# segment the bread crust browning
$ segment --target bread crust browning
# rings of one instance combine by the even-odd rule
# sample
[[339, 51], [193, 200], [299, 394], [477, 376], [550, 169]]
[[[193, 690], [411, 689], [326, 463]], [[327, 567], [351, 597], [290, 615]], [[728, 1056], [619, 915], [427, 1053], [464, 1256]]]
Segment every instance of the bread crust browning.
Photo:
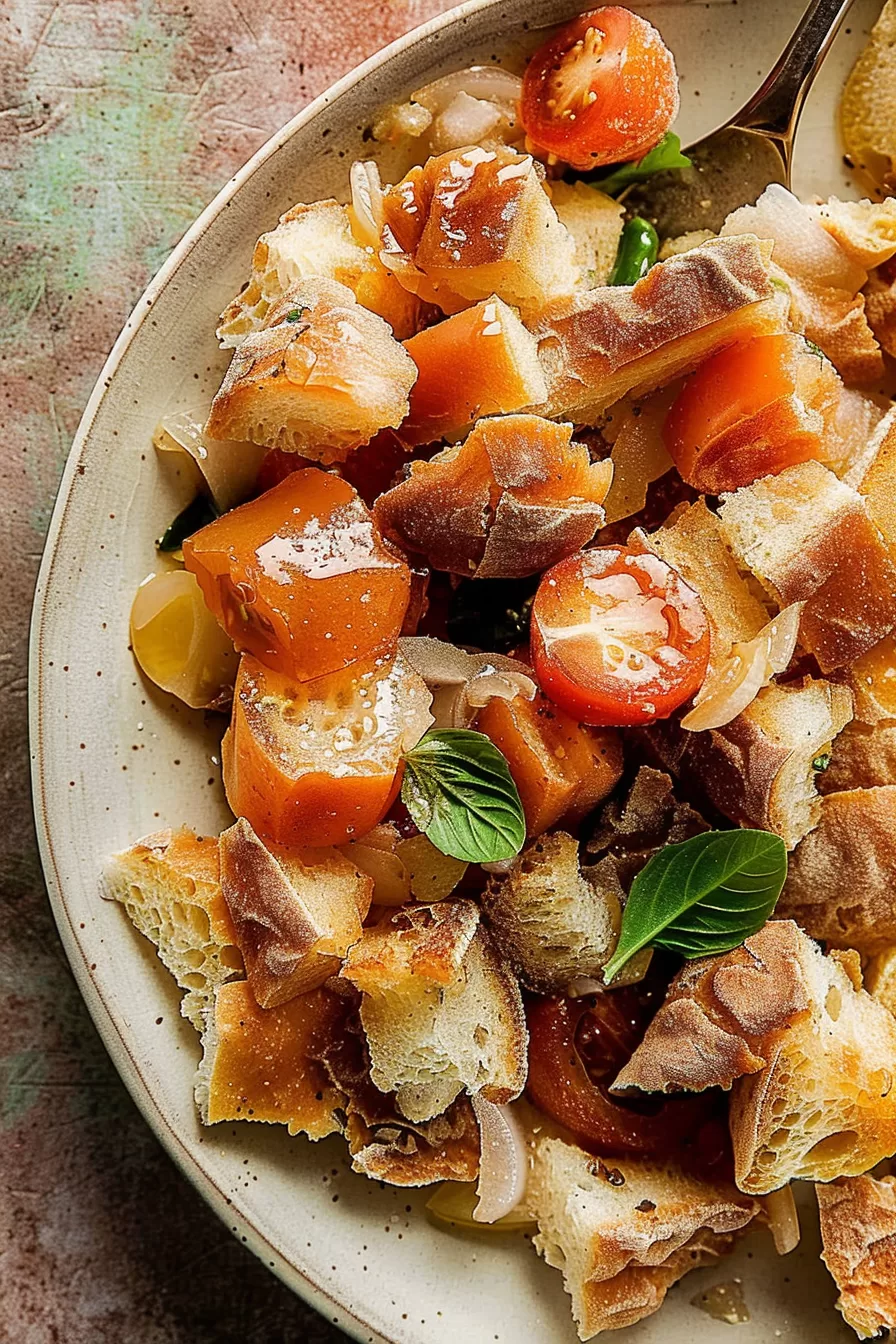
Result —
[[861, 1339], [873, 1338], [896, 1327], [896, 1177], [888, 1176], [878, 1179], [870, 1175], [840, 1178], [830, 1185], [816, 1185], [822, 1238], [822, 1257], [838, 1288], [837, 1308], [845, 1321]]
[[827, 794], [822, 801], [818, 827], [802, 841], [791, 857], [787, 879], [778, 907], [778, 913], [799, 923], [811, 936], [835, 946], [855, 948], [865, 954], [874, 954], [896, 940], [896, 851], [892, 842], [896, 823], [896, 784], [866, 789], [861, 788]]
[[688, 963], [676, 976], [659, 1011], [649, 1025], [644, 1037], [613, 1085], [614, 1092], [634, 1088], [649, 1092], [701, 1091], [714, 1086], [730, 1089], [736, 1078], [765, 1068], [780, 1037], [809, 1014], [809, 992], [800, 957], [803, 936], [792, 921], [774, 920], [732, 952]]
[[660, 1308], [669, 1287], [691, 1269], [711, 1262], [731, 1249], [736, 1236], [760, 1211], [759, 1203], [722, 1182], [703, 1182], [673, 1166], [629, 1159], [607, 1164], [559, 1139], [544, 1138], [536, 1145], [527, 1199], [540, 1228], [533, 1244], [549, 1264], [561, 1269], [582, 1341], [602, 1332], [631, 1325]]

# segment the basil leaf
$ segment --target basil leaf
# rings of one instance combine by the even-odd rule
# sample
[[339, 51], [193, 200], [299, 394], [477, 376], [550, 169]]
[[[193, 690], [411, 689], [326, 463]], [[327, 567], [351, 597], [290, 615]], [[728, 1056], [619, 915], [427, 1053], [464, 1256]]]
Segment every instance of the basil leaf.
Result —
[[624, 910], [618, 946], [603, 972], [608, 984], [634, 954], [650, 944], [677, 952], [688, 959], [728, 952], [761, 928], [773, 912], [787, 874], [787, 851], [781, 838], [764, 830], [708, 831], [658, 851], [635, 878]]
[[615, 196], [634, 183], [642, 181], [657, 172], [671, 169], [691, 167], [691, 161], [686, 155], [682, 154], [680, 138], [673, 132], [668, 132], [658, 144], [638, 161], [621, 164], [606, 175], [590, 179], [592, 185], [609, 195]]
[[162, 552], [170, 552], [179, 550], [184, 540], [200, 529], [220, 516], [212, 501], [205, 495], [200, 493], [176, 516], [156, 543], [157, 549]]
[[520, 798], [504, 756], [485, 735], [471, 730], [436, 730], [430, 730], [406, 756], [401, 796], [414, 822], [441, 852], [464, 861], [481, 863], [510, 858], [518, 854], [525, 840], [525, 821]]

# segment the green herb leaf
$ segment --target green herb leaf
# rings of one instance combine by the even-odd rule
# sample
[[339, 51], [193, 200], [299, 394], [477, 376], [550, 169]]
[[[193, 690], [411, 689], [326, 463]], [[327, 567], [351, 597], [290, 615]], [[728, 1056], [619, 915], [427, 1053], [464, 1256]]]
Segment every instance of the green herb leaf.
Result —
[[787, 875], [787, 854], [782, 838], [766, 831], [737, 829], [702, 833], [683, 842], [665, 847], [650, 860], [634, 880], [625, 909], [617, 949], [603, 971], [608, 984], [634, 954], [650, 944], [675, 951], [689, 959], [728, 952], [761, 928], [773, 912]]
[[827, 770], [831, 764], [832, 756], [830, 752], [824, 752], [812, 760], [812, 769], [817, 772], [823, 772]]
[[656, 262], [659, 248], [658, 234], [652, 224], [639, 215], [626, 222], [620, 238], [616, 260], [607, 282], [610, 286], [633, 285], [645, 275]]
[[220, 516], [218, 511], [208, 496], [200, 493], [176, 516], [156, 543], [157, 549], [162, 552], [172, 552], [180, 549], [184, 540], [200, 529]]
[[621, 164], [604, 176], [591, 179], [591, 184], [607, 194], [615, 196], [634, 183], [642, 181], [659, 171], [690, 167], [692, 162], [686, 155], [682, 154], [680, 138], [673, 132], [668, 132], [656, 146], [638, 161]]
[[504, 756], [485, 735], [471, 730], [436, 730], [430, 730], [406, 756], [401, 796], [414, 822], [441, 852], [464, 861], [482, 863], [511, 858], [519, 852], [525, 840], [525, 821], [521, 801]]
[[304, 312], [307, 311], [305, 307], [291, 309], [285, 316], [285, 321], [289, 323], [296, 323], [300, 321]]

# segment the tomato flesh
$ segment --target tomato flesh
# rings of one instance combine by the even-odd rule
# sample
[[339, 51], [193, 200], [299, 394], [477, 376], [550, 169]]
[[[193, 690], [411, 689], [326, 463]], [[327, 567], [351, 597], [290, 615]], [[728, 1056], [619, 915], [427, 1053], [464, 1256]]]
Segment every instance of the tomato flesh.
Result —
[[222, 747], [224, 782], [228, 801], [235, 815], [245, 817], [263, 839], [292, 848], [336, 846], [361, 837], [381, 820], [396, 797], [401, 781], [401, 758], [429, 726], [431, 696], [424, 682], [402, 658], [368, 661], [311, 682], [299, 682], [270, 670], [248, 654], [242, 658], [234, 696], [231, 724]]
[[541, 687], [552, 700], [581, 722], [601, 726], [632, 726], [667, 717], [698, 690], [706, 674], [710, 648], [709, 624], [701, 599], [668, 564], [652, 554], [639, 553], [623, 547], [599, 547], [561, 561], [543, 576], [532, 607], [531, 633], [533, 662]]
[[674, 60], [656, 29], [643, 18], [620, 6], [605, 6], [582, 15], [568, 23], [532, 57], [523, 78], [522, 119], [531, 144], [582, 170], [642, 157], [662, 139], [679, 110], [678, 83]]
[[664, 427], [664, 442], [683, 479], [703, 492], [713, 494], [734, 490], [821, 454], [824, 438], [830, 432], [839, 404], [842, 385], [832, 365], [797, 334], [789, 333], [760, 336], [722, 351], [709, 359], [688, 379], [671, 408]]
[[295, 472], [262, 496], [226, 514], [184, 541], [185, 566], [196, 575], [207, 604], [239, 650], [253, 653], [266, 666], [298, 680], [310, 680], [337, 671], [361, 659], [391, 652], [395, 648], [409, 599], [410, 575], [407, 564], [384, 544], [370, 514], [352, 486], [331, 473], [313, 467]]
[[561, 997], [534, 999], [526, 1006], [530, 1037], [527, 1094], [536, 1106], [575, 1134], [586, 1145], [605, 1155], [644, 1154], [661, 1157], [674, 1151], [688, 1135], [693, 1136], [709, 1108], [705, 1100], [684, 1099], [668, 1101], [647, 1096], [636, 1101], [614, 1097], [608, 1090], [639, 1042], [663, 995], [649, 988], [634, 986], [574, 1000]]

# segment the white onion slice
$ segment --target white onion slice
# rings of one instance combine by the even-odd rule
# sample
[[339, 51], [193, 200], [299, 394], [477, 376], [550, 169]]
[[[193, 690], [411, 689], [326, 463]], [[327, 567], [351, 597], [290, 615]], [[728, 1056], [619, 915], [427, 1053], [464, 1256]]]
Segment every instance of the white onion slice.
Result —
[[401, 906], [411, 898], [410, 872], [397, 851], [401, 836], [392, 823], [384, 823], [375, 827], [358, 840], [341, 847], [340, 852], [361, 871], [374, 880], [373, 904], [385, 906]]
[[157, 451], [185, 453], [194, 462], [218, 510], [223, 513], [245, 500], [251, 494], [266, 448], [252, 443], [209, 439], [204, 432], [205, 412], [191, 409], [164, 416], [153, 433], [153, 443]]
[[351, 194], [356, 236], [361, 243], [378, 251], [382, 244], [382, 233], [384, 217], [383, 191], [378, 167], [372, 160], [353, 162], [350, 172]]
[[795, 649], [803, 603], [794, 603], [780, 612], [752, 640], [734, 644], [729, 655], [719, 667], [711, 672], [697, 696], [694, 707], [681, 721], [681, 726], [691, 731], [701, 731], [722, 727], [742, 713], [774, 675], [785, 670], [789, 664]]
[[451, 104], [458, 93], [463, 93], [475, 98], [503, 105], [515, 111], [520, 101], [522, 90], [522, 78], [495, 66], [474, 66], [441, 77], [413, 92], [410, 101], [426, 108], [433, 116], [437, 116]]
[[408, 636], [399, 641], [400, 652], [434, 692], [432, 711], [436, 727], [447, 728], [468, 727], [475, 717], [477, 710], [496, 697], [510, 700], [519, 695], [530, 701], [534, 698], [537, 688], [528, 666], [520, 661], [496, 654], [470, 653], [450, 643], [427, 636]]
[[480, 1223], [494, 1223], [515, 1209], [525, 1197], [528, 1166], [526, 1143], [522, 1128], [509, 1106], [500, 1106], [486, 1100], [479, 1094], [474, 1094], [471, 1100], [479, 1127], [481, 1143], [480, 1170], [477, 1188], [478, 1202], [473, 1212], [473, 1218]]
[[799, 1244], [801, 1233], [798, 1214], [791, 1185], [789, 1184], [765, 1196], [763, 1202], [777, 1253], [782, 1256], [790, 1253]]

